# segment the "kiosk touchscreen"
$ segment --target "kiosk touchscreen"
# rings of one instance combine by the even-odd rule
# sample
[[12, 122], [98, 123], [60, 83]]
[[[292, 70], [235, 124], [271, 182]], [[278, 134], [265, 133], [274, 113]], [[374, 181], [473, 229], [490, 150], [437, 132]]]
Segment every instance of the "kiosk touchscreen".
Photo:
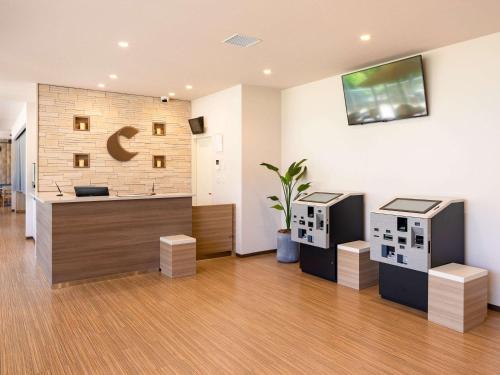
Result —
[[427, 274], [429, 269], [452, 262], [464, 263], [464, 200], [421, 198], [395, 198], [371, 213], [370, 228], [370, 259], [379, 262], [379, 288], [381, 297], [422, 310], [427, 312]]
[[328, 192], [314, 192], [306, 196], [296, 200], [292, 204], [292, 240], [299, 243], [300, 251], [300, 266], [302, 271], [334, 281], [337, 281], [337, 245], [346, 242], [364, 239], [364, 194], [356, 193]]

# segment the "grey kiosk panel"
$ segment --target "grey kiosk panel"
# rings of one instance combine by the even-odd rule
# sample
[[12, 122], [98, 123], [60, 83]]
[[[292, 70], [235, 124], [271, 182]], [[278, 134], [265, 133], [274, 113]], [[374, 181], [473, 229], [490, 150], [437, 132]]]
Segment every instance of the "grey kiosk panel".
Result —
[[434, 267], [446, 259], [461, 259], [460, 254], [464, 253], [463, 244], [464, 232], [463, 201], [455, 200], [422, 199], [412, 198], [396, 198], [372, 213], [370, 219], [370, 241], [371, 247], [370, 258], [375, 261], [427, 273], [430, 268]]
[[335, 203], [342, 194], [340, 193], [328, 193], [314, 192], [303, 198], [299, 199], [292, 203], [292, 221], [291, 225], [292, 233], [292, 240], [297, 242], [327, 249], [330, 247], [329, 229], [330, 217], [329, 207]]
[[[296, 200], [292, 203], [292, 220], [291, 224], [292, 234], [292, 240], [299, 243], [325, 249], [329, 249], [333, 242], [354, 236], [359, 240], [363, 235], [363, 194], [359, 193], [336, 193], [314, 192], [300, 199]], [[332, 228], [333, 223], [336, 223], [334, 228]]]
[[425, 219], [409, 217], [402, 217], [386, 214], [371, 213], [370, 221], [371, 231], [370, 246], [373, 251], [370, 251], [370, 258], [375, 261], [394, 265], [419, 271], [426, 272], [430, 267], [430, 252], [429, 246], [431, 238], [429, 219]]

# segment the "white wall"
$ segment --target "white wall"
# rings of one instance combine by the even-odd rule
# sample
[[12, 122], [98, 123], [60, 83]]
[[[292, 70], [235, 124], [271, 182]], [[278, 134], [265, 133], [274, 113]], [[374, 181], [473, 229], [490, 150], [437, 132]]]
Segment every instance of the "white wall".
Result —
[[17, 137], [21, 131], [25, 128], [27, 119], [27, 106], [25, 103], [24, 105], [18, 116], [16, 120], [12, 126], [10, 132], [12, 135], [13, 139]]
[[319, 81], [282, 91], [282, 165], [303, 157], [307, 158], [314, 190], [352, 190], [366, 193], [366, 214], [395, 195], [410, 194], [452, 196], [466, 199], [466, 263], [490, 270], [489, 302], [500, 306], [500, 234], [500, 174], [497, 169], [500, 158], [500, 33], [424, 53], [424, 60], [430, 117], [361, 126], [348, 126], [340, 76], [335, 76]]
[[[220, 170], [216, 171], [214, 165], [213, 174], [213, 204], [232, 203], [236, 204], [236, 229], [235, 249], [238, 253], [241, 249], [242, 219], [241, 205], [242, 188], [241, 190], [242, 167], [241, 163], [242, 157], [241, 153], [242, 145], [242, 86], [239, 85], [195, 100], [191, 104], [192, 117], [204, 116], [205, 126], [205, 135], [212, 136], [219, 134], [223, 134], [223, 152], [216, 156], [223, 161]], [[193, 173], [193, 186], [196, 186], [195, 175]]]
[[[26, 237], [31, 237], [35, 238], [36, 232], [36, 206], [35, 201], [32, 195], [37, 188], [33, 186], [32, 181], [37, 179], [35, 175], [34, 177], [33, 164], [38, 162], [38, 98], [34, 101], [28, 102], [27, 107], [26, 146], [26, 222], [25, 233]], [[33, 90], [37, 91], [37, 85], [35, 85]]]
[[[279, 90], [243, 85], [239, 85], [192, 101], [192, 117], [204, 116], [206, 131], [204, 136], [223, 135], [223, 152], [214, 154], [214, 158], [220, 159], [223, 163], [219, 171], [214, 168], [213, 204], [232, 203], [236, 204], [235, 245], [236, 253], [242, 255], [276, 248], [276, 232], [279, 227], [280, 217], [278, 213], [270, 209], [266, 196], [279, 194], [281, 186], [276, 177], [259, 165], [263, 161], [280, 165], [281, 152], [280, 147], [281, 107], [281, 96]], [[196, 186], [196, 177], [193, 172], [193, 186]]]
[[265, 198], [270, 195], [281, 195], [281, 185], [276, 175], [258, 164], [262, 162], [267, 162], [279, 167], [281, 158], [281, 95], [279, 90], [261, 87], [243, 85], [242, 106], [243, 125], [242, 130], [242, 206], [243, 216], [242, 239], [243, 247], [240, 253], [245, 254], [276, 248], [276, 233], [280, 226], [280, 216], [278, 212], [269, 208], [271, 201]]

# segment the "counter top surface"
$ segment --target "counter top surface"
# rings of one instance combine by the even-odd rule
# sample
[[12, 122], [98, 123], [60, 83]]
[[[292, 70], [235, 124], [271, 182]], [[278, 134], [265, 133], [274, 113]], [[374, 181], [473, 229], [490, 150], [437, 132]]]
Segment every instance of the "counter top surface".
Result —
[[181, 193], [159, 194], [154, 195], [144, 194], [127, 194], [104, 196], [76, 197], [74, 194], [66, 193], [62, 196], [57, 196], [57, 192], [38, 192], [40, 193], [32, 194], [33, 198], [42, 203], [50, 204], [65, 203], [73, 203], [106, 201], [129, 200], [159, 199], [192, 197], [194, 195], [190, 193]]

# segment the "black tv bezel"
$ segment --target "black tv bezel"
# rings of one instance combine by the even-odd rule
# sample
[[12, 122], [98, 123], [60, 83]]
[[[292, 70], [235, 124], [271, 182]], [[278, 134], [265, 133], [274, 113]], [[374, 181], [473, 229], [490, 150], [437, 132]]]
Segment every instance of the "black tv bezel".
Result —
[[[204, 133], [204, 117], [202, 116], [198, 116], [200, 117], [193, 118], [188, 120], [188, 122], [190, 126], [191, 131], [193, 135], [202, 134]], [[196, 121], [194, 120], [198, 120], [201, 125], [201, 132], [199, 132], [195, 133], [193, 130], [193, 125], [192, 127], [191, 121]]]
[[[348, 126], [352, 126], [372, 124], [377, 123], [384, 123], [403, 120], [425, 117], [429, 116], [429, 109], [427, 92], [426, 83], [426, 76], [423, 62], [423, 58], [421, 54], [405, 58], [373, 66], [341, 75], [345, 108], [346, 117]], [[424, 95], [426, 107], [426, 113], [422, 115], [400, 118], [393, 119], [389, 120], [375, 120], [366, 122], [362, 122], [350, 123], [349, 120], [348, 110], [346, 96], [346, 91], [344, 83], [344, 77], [352, 74], [361, 72], [369, 70], [375, 68], [397, 63], [407, 60], [413, 59], [418, 57], [420, 61], [421, 68], [423, 81]]]

